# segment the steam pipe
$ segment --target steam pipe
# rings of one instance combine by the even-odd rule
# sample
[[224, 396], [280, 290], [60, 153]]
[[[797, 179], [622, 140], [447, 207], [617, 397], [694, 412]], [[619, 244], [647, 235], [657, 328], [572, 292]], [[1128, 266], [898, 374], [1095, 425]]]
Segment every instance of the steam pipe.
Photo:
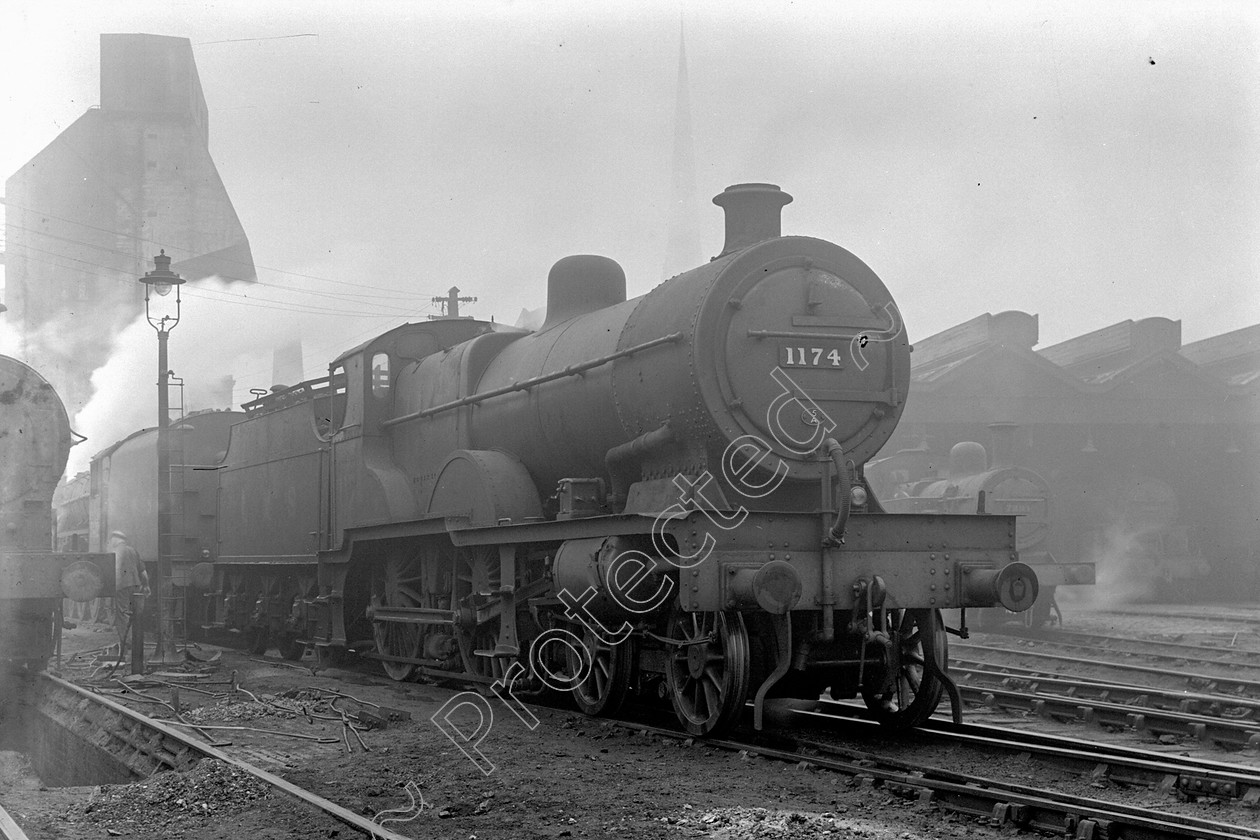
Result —
[[839, 480], [839, 497], [836, 514], [831, 528], [823, 543], [824, 548], [834, 547], [843, 543], [843, 538], [850, 512], [851, 500], [851, 481], [841, 445], [833, 438], [826, 438], [823, 443], [827, 456], [834, 462]]
[[667, 424], [653, 431], [645, 433], [630, 441], [610, 449], [605, 456], [605, 463], [611, 479], [611, 495], [617, 504], [622, 503], [628, 493], [629, 487], [637, 479], [633, 474], [633, 468], [641, 464], [644, 459], [654, 452], [674, 441], [673, 429]]
[[822, 444], [835, 466], [839, 481], [840, 496], [834, 521], [828, 533], [821, 543], [824, 550], [822, 557], [821, 595], [820, 599], [822, 611], [822, 639], [829, 642], [835, 638], [834, 621], [835, 599], [833, 570], [825, 549], [833, 548], [842, 544], [851, 504], [851, 483], [842, 447], [834, 438], [826, 438]]

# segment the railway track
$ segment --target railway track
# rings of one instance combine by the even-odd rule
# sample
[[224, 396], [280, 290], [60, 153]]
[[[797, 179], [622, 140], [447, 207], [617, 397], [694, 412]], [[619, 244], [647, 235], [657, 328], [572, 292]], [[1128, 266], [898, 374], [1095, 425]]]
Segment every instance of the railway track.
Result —
[[950, 666], [950, 673], [967, 686], [978, 687], [989, 685], [1005, 688], [1035, 685], [1039, 690], [1087, 701], [1094, 699], [1160, 711], [1174, 711], [1240, 720], [1260, 721], [1260, 699], [1232, 694], [1226, 695], [1167, 689], [1050, 672], [1043, 670], [1006, 665], [992, 666], [981, 661], [957, 660]]
[[[852, 720], [863, 711], [852, 706], [827, 702], [815, 713], [800, 713], [802, 726], [817, 729], [841, 725], [847, 744], [839, 745], [796, 733], [757, 736], [750, 733], [738, 739], [694, 742], [844, 774], [888, 793], [959, 814], [1023, 828], [1057, 833], [1081, 840], [1134, 837], [1217, 840], [1260, 839], [1260, 830], [1111, 800], [1053, 791], [1000, 779], [965, 774], [943, 766], [927, 766], [921, 759], [889, 757], [887, 730], [865, 721]], [[1238, 766], [1084, 742], [1073, 739], [966, 724], [960, 727], [934, 721], [922, 732], [911, 735], [907, 739], [1030, 758], [1038, 764], [1065, 771], [1085, 782], [1098, 781], [1126, 789], [1140, 788], [1169, 796], [1208, 797], [1240, 807], [1260, 806], [1260, 772]], [[642, 723], [617, 721], [613, 725], [685, 741], [687, 734]], [[247, 765], [172, 729], [192, 751], [224, 759], [237, 766]], [[106, 708], [122, 705], [66, 684]], [[393, 836], [376, 827], [353, 827], [385, 837]], [[870, 738], [872, 749], [856, 749], [851, 743]], [[270, 774], [249, 770], [272, 785]], [[134, 721], [145, 717], [127, 708]], [[153, 720], [155, 727], [171, 729]]]
[[[279, 792], [293, 798], [365, 836], [382, 840], [409, 840], [402, 835], [381, 826], [331, 801], [184, 733], [163, 722], [149, 717], [123, 704], [46, 673], [34, 677], [42, 708], [47, 708], [55, 719], [82, 737], [90, 731], [97, 746], [111, 747], [126, 755], [128, 764], [141, 778], [159, 770], [187, 768], [203, 758], [216, 759], [250, 775]], [[16, 840], [25, 836], [14, 822], [18, 835], [4, 834], [5, 840]], [[0, 817], [0, 830], [9, 831], [4, 827], [5, 817]]]
[[[1228, 607], [1215, 607], [1205, 605], [1195, 610], [1178, 610], [1160, 609], [1156, 610], [1113, 608], [1105, 610], [1089, 611], [1089, 615], [1115, 615], [1129, 617], [1152, 617], [1195, 620], [1212, 623], [1240, 623], [1255, 627], [1260, 621], [1260, 612]], [[1217, 611], [1205, 616], [1204, 611], [1210, 609]]]
[[[1136, 686], [1118, 686], [1101, 682], [1090, 683], [1077, 679], [1058, 679], [1041, 676], [1018, 676], [970, 668], [953, 668], [950, 673], [963, 677], [958, 686], [964, 701], [978, 705], [1028, 712], [1039, 716], [1148, 733], [1155, 736], [1172, 735], [1215, 745], [1228, 750], [1260, 750], [1260, 722], [1255, 719], [1258, 702], [1247, 700], [1241, 705], [1227, 707], [1244, 713], [1227, 718], [1221, 714], [1220, 698], [1203, 695], [1182, 698], [1179, 704], [1173, 692], [1162, 693]], [[1174, 704], [1175, 708], [1160, 707], [1151, 701], [1152, 695]], [[1198, 709], [1217, 706], [1217, 714], [1203, 714]]]
[[1242, 648], [1192, 644], [1187, 643], [1064, 631], [1055, 631], [1051, 633], [1011, 633], [1002, 635], [1026, 640], [1037, 645], [1125, 656], [1137, 656], [1158, 661], [1179, 662], [1193, 662], [1203, 664], [1222, 665], [1232, 668], [1260, 669], [1260, 651]]
[[[955, 724], [947, 719], [934, 719], [914, 731], [911, 737], [926, 742], [968, 746], [989, 753], [1028, 755], [1039, 763], [1097, 781], [1108, 780], [1127, 787], [1142, 787], [1169, 795], [1210, 796], [1247, 807], [1260, 807], [1260, 769], [1183, 755], [1154, 754], [1147, 750], [1115, 744], [1103, 744], [1090, 740], [974, 723]], [[807, 719], [829, 721], [840, 719], [849, 722], [844, 734], [859, 739], [880, 739], [886, 736], [876, 725], [862, 717], [864, 710], [848, 704], [825, 700], [818, 711], [798, 713]]]
[[1043, 652], [1026, 648], [1013, 648], [967, 643], [951, 643], [951, 655], [958, 661], [983, 661], [987, 667], [1006, 667], [997, 659], [1004, 657], [1031, 659], [1053, 664], [1062, 668], [1094, 668], [1106, 671], [1120, 671], [1145, 675], [1159, 680], [1176, 679], [1199, 691], [1226, 696], [1233, 694], [1251, 697], [1260, 696], [1260, 678], [1243, 677], [1187, 671], [1173, 671], [1168, 668]]
[[[1260, 830], [1115, 802], [1069, 795], [902, 761], [872, 752], [864, 752], [813, 741], [777, 736], [746, 740], [706, 739], [700, 743], [745, 755], [793, 763], [805, 769], [817, 768], [844, 774], [898, 796], [967, 816], [988, 818], [996, 824], [1060, 834], [1080, 840], [1139, 837], [1154, 840], [1194, 838], [1198, 840], [1237, 840], [1260, 837]], [[695, 744], [697, 740], [676, 730], [617, 720], [613, 725]], [[1006, 748], [1028, 752], [1045, 750], [1032, 739], [1008, 744]], [[1105, 763], [1099, 754], [1082, 751], [1074, 757], [1077, 762], [1092, 761], [1095, 766]], [[1245, 781], [1248, 791], [1260, 789], [1260, 776], [1252, 775]], [[801, 713], [813, 720], [834, 719], [844, 715]], [[1178, 780], [1177, 765], [1169, 764], [1164, 774]], [[1117, 756], [1110, 757], [1115, 764], [1124, 760]], [[961, 738], [942, 730], [950, 738]]]
[[15, 822], [7, 811], [0, 805], [0, 840], [28, 840], [27, 836], [20, 826]]

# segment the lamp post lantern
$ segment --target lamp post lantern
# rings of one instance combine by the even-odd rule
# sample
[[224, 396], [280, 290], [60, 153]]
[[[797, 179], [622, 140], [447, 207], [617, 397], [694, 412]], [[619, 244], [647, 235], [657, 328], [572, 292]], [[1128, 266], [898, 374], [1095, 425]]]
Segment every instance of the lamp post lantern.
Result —
[[[158, 334], [158, 414], [157, 437], [158, 506], [157, 557], [158, 584], [156, 591], [158, 611], [157, 632], [157, 654], [163, 661], [174, 655], [173, 622], [168, 614], [172, 587], [171, 574], [171, 492], [170, 453], [168, 429], [170, 424], [168, 387], [171, 374], [168, 361], [168, 339], [170, 331], [179, 323], [181, 311], [180, 286], [186, 281], [170, 269], [171, 258], [165, 255], [164, 249], [154, 259], [155, 268], [138, 279], [144, 287], [146, 319]], [[156, 315], [152, 307], [154, 293], [160, 298], [167, 297], [175, 289], [174, 314]], [[170, 310], [169, 301], [158, 308]]]

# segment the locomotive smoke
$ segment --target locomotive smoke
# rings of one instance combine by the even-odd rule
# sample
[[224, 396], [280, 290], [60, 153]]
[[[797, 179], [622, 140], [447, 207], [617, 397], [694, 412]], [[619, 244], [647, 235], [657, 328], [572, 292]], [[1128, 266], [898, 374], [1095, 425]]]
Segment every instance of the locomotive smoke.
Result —
[[[324, 316], [308, 315], [237, 305], [239, 287], [211, 277], [185, 287], [181, 322], [170, 332], [168, 349], [170, 370], [185, 381], [184, 407], [188, 411], [236, 407], [250, 399], [250, 388], [270, 389], [274, 348], [310, 335], [327, 336], [330, 330]], [[157, 335], [141, 312], [117, 334], [108, 360], [91, 374], [92, 398], [71, 420], [75, 431], [89, 439], [72, 449], [65, 476], [72, 476], [87, 468], [92, 455], [135, 431], [157, 425]], [[231, 406], [211, 402], [225, 374], [234, 375], [236, 383]], [[308, 348], [310, 358], [330, 358], [345, 348], [336, 344], [330, 348]], [[234, 297], [220, 300], [209, 295], [229, 290]], [[171, 408], [178, 406], [177, 390], [171, 389]]]
[[[112, 351], [112, 341], [101, 337], [123, 328], [127, 321], [132, 303], [119, 297], [104, 296], [94, 302], [90, 316], [74, 310], [63, 310], [28, 332], [23, 339], [15, 323], [0, 326], [0, 353], [20, 358], [40, 370], [62, 397], [68, 411], [72, 413], [86, 401], [80, 372], [85, 363], [100, 363], [108, 359]], [[114, 330], [87, 330], [82, 327], [85, 317], [114, 326]], [[76, 397], [84, 402], [75, 405]]]
[[1081, 558], [1082, 562], [1093, 562], [1096, 567], [1096, 584], [1092, 587], [1062, 587], [1056, 597], [1064, 603], [1084, 608], [1104, 608], [1118, 604], [1150, 602], [1157, 596], [1156, 582], [1151, 576], [1148, 561], [1144, 561], [1140, 532], [1122, 522], [1114, 522], [1103, 530], [1099, 543], [1093, 550]]

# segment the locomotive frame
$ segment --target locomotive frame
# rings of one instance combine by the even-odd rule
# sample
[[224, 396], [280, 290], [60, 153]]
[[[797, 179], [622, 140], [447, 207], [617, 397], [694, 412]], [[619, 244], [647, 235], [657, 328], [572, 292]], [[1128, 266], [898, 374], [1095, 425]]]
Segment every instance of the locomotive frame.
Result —
[[688, 731], [706, 736], [733, 724], [751, 694], [756, 726], [772, 697], [862, 696], [879, 719], [903, 727], [923, 722], [951, 687], [941, 609], [999, 604], [1024, 610], [1036, 596], [1036, 576], [1017, 559], [1014, 517], [885, 514], [866, 484], [862, 468], [889, 436], [904, 405], [910, 354], [894, 303], [878, 277], [851, 253], [823, 240], [780, 236], [778, 212], [791, 198], [772, 185], [733, 186], [714, 200], [727, 211], [727, 245], [711, 263], [672, 278], [645, 296], [627, 301], [621, 269], [604, 257], [567, 257], [551, 270], [547, 323], [534, 334], [458, 317], [396, 327], [333, 360], [327, 376], [248, 402], [218, 472], [219, 547], [214, 563], [220, 624], [249, 631], [255, 649], [275, 643], [290, 657], [313, 645], [326, 660], [344, 649], [369, 650], [394, 680], [423, 675], [489, 685], [569, 689], [584, 712], [611, 714], [629, 691], [659, 685]]

